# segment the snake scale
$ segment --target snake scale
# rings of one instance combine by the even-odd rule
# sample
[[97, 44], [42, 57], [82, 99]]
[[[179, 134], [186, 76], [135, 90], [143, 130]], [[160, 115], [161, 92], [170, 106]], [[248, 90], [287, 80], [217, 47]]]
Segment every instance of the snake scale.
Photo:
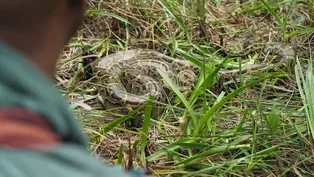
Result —
[[[96, 67], [98, 76], [102, 84], [106, 85], [104, 89], [100, 89], [100, 93], [105, 109], [120, 108], [127, 105], [131, 106], [131, 108], [136, 107], [144, 103], [148, 100], [150, 95], [153, 95], [156, 101], [160, 102], [164, 102], [171, 89], [169, 85], [165, 82], [161, 76], [157, 71], [157, 68], [165, 72], [173, 82], [179, 86], [179, 90], [182, 91], [191, 90], [197, 78], [197, 74], [200, 69], [192, 63], [186, 60], [173, 58], [153, 50], [147, 49], [131, 49], [133, 50], [120, 51], [109, 55], [101, 59]], [[292, 47], [286, 44], [275, 42], [269, 42], [265, 44], [263, 51], [265, 53], [271, 53], [279, 56], [279, 61], [274, 61], [269, 65], [263, 63], [257, 64], [253, 64], [246, 66], [241, 69], [220, 71], [218, 75], [234, 75], [264, 68], [282, 67], [290, 64], [294, 61], [295, 53]], [[161, 113], [162, 109], [154, 109], [152, 114], [158, 115]]]

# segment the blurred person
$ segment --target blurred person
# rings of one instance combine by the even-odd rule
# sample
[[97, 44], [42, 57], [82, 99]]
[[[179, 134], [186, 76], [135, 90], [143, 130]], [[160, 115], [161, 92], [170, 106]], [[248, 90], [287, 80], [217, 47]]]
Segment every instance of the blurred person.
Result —
[[84, 0], [0, 0], [0, 121], [0, 164], [0, 176], [11, 177], [130, 177], [134, 176], [138, 177], [145, 176], [143, 172], [132, 170], [125, 173], [122, 166], [108, 167], [89, 153], [87, 146], [87, 140], [80, 125], [71, 111], [66, 101], [58, 92], [52, 84], [56, 62], [64, 46], [75, 33], [84, 18]]

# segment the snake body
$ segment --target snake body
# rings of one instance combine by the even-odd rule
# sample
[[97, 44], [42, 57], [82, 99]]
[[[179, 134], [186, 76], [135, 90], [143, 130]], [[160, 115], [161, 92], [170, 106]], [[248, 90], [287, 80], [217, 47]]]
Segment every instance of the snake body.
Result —
[[131, 49], [133, 50], [121, 51], [109, 55], [101, 60], [98, 64], [97, 68], [98, 75], [101, 79], [107, 86], [107, 88], [101, 89], [100, 94], [104, 104], [105, 108], [109, 109], [128, 104], [134, 107], [141, 105], [148, 100], [150, 95], [154, 96], [155, 100], [161, 102], [165, 101], [167, 94], [167, 90], [170, 90], [170, 86], [165, 82], [157, 71], [157, 68], [161, 70], [178, 85], [180, 91], [189, 90], [191, 89], [191, 83], [195, 83], [196, 77], [195, 71], [198, 69], [192, 63], [186, 60], [176, 59], [155, 51], [147, 49]]
[[[133, 50], [120, 51], [109, 55], [101, 59], [97, 67], [98, 75], [108, 88], [101, 89], [100, 94], [105, 106], [107, 109], [120, 107], [119, 106], [128, 104], [134, 107], [141, 105], [148, 100], [150, 95], [153, 95], [156, 101], [164, 102], [168, 93], [166, 90], [170, 88], [157, 71], [157, 67], [164, 72], [172, 81], [178, 85], [180, 91], [191, 90], [197, 78], [197, 72], [201, 69], [192, 63], [186, 60], [173, 58], [153, 50], [145, 49], [131, 49]], [[276, 42], [269, 42], [265, 44], [263, 52], [279, 55], [279, 60], [269, 65], [262, 63], [249, 65], [241, 69], [222, 71], [219, 72], [220, 75], [236, 75], [240, 73], [245, 73], [254, 70], [259, 70], [266, 67], [282, 67], [291, 63], [294, 59], [295, 54], [293, 49], [288, 45]]]
[[[260, 70], [264, 68], [267, 69], [273, 69], [276, 67], [281, 68], [287, 66], [287, 67], [294, 63], [295, 59], [295, 52], [293, 48], [290, 45], [278, 42], [266, 42], [264, 46], [262, 53], [265, 55], [269, 55], [267, 54], [278, 56], [277, 59], [273, 60], [270, 64], [264, 63], [266, 62], [255, 64], [251, 64], [242, 68], [241, 70], [239, 69], [223, 71], [220, 72], [221, 75], [233, 75], [233, 76], [237, 75], [241, 73], [246, 73], [251, 71]], [[265, 56], [261, 55], [258, 60], [261, 60], [265, 58]]]

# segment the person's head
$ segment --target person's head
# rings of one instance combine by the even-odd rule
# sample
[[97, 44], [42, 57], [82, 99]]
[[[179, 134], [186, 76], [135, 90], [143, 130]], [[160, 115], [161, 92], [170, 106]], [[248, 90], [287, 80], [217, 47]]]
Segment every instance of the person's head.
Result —
[[64, 45], [72, 37], [83, 20], [84, 12], [84, 0], [0, 0], [0, 41], [4, 41], [22, 52], [37, 66], [50, 77], [51, 77], [54, 71], [56, 61]]

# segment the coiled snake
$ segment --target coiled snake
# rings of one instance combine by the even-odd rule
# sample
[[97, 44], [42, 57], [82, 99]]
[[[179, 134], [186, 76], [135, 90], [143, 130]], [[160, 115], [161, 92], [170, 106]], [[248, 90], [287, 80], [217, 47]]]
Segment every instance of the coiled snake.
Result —
[[[178, 85], [180, 91], [191, 90], [197, 78], [197, 72], [201, 69], [192, 63], [186, 60], [176, 59], [153, 50], [145, 49], [134, 49], [132, 50], [122, 51], [112, 54], [111, 54], [100, 60], [96, 68], [97, 72], [97, 75], [102, 83], [106, 85], [104, 89], [100, 89], [100, 94], [103, 102], [106, 109], [119, 108], [123, 110], [121, 107], [128, 105], [134, 107], [138, 106], [147, 101], [150, 95], [153, 95], [156, 101], [164, 102], [171, 89], [156, 70], [158, 68], [164, 71], [172, 81]], [[287, 65], [294, 61], [295, 52], [289, 45], [275, 42], [269, 42], [265, 44], [263, 52], [267, 52], [280, 55], [279, 60], [269, 65], [263, 63], [259, 64], [254, 64], [244, 67], [240, 70], [234, 70], [220, 71], [219, 75], [234, 75], [254, 70], [258, 70], [267, 67], [282, 67]], [[154, 109], [153, 114], [158, 115], [161, 113], [162, 109]]]

